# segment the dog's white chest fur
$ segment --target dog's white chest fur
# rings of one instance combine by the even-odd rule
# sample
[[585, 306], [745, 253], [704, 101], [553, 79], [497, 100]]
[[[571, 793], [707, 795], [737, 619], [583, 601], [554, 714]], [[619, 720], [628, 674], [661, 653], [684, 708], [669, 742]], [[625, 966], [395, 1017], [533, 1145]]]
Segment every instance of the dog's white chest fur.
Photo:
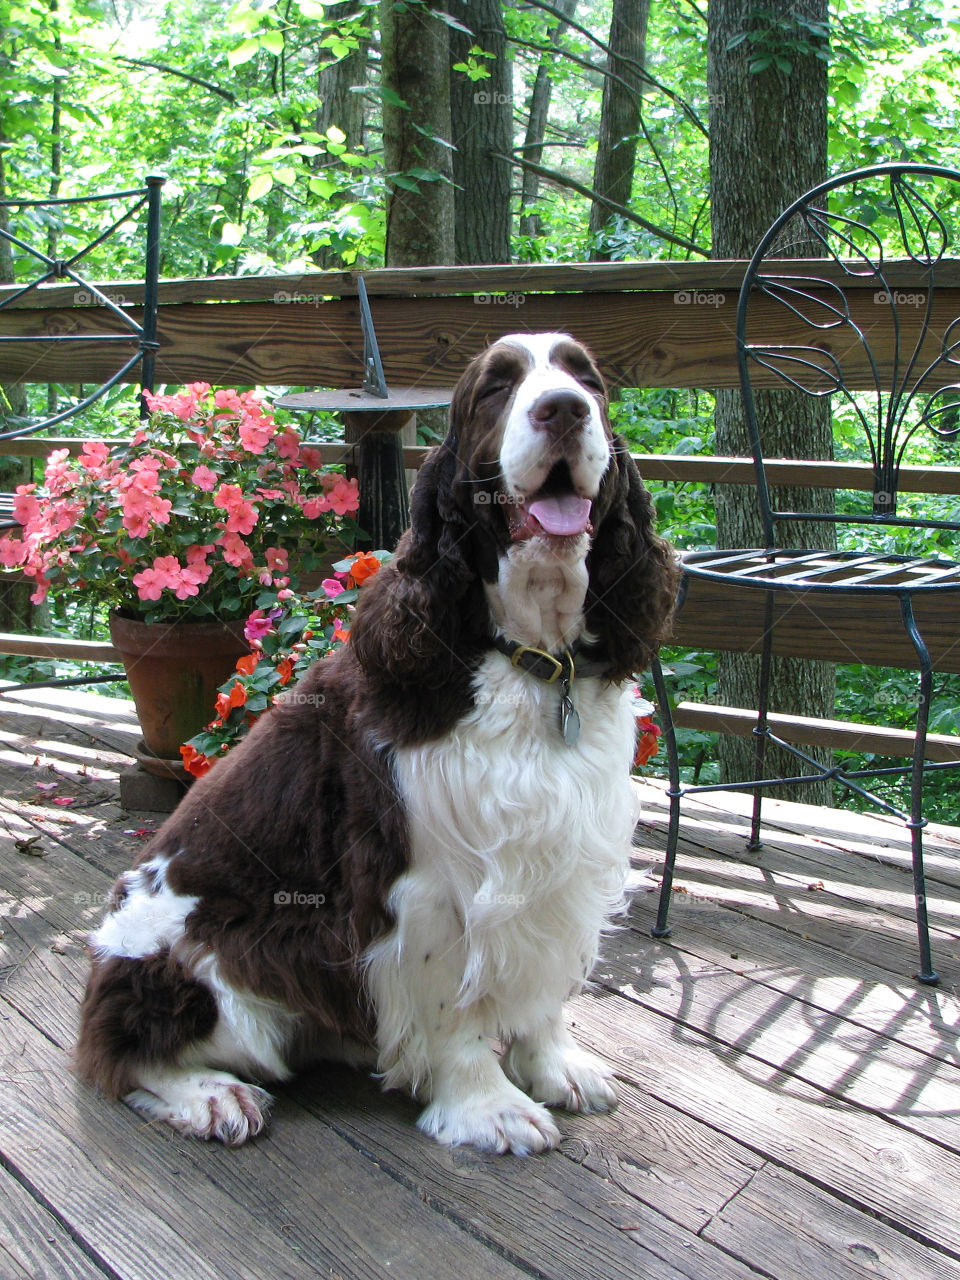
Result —
[[389, 899], [397, 920], [395, 930], [370, 951], [368, 975], [378, 1014], [378, 1040], [388, 1083], [417, 1087], [429, 1076], [429, 1028], [457, 1009], [481, 1012], [485, 1034], [509, 1040], [534, 1030], [584, 980], [594, 963], [601, 928], [620, 905], [636, 813], [629, 773], [635, 727], [629, 698], [622, 689], [593, 678], [573, 687], [583, 729], [577, 747], [568, 746], [559, 732], [559, 689], [513, 668], [505, 656], [492, 652], [477, 671], [477, 706], [444, 740], [396, 752], [396, 776], [407, 811], [412, 850], [411, 869], [395, 884]]

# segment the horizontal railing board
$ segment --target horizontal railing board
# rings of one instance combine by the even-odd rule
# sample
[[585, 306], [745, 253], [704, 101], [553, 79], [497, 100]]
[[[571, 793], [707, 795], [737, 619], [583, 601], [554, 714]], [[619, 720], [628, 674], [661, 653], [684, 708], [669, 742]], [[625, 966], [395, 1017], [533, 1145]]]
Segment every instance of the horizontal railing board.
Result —
[[[910, 731], [842, 721], [770, 713], [768, 717], [770, 728], [776, 736], [799, 746], [817, 746], [897, 757], [912, 757], [914, 736]], [[673, 710], [673, 719], [676, 727], [725, 733], [745, 737], [752, 736], [757, 720], [757, 711], [753, 710], [681, 701]], [[927, 734], [925, 758], [937, 762], [960, 761], [960, 738], [939, 734]]]
[[[830, 595], [810, 592], [801, 597], [795, 593], [777, 592], [775, 599], [774, 653], [783, 656], [911, 669], [918, 667], [916, 654], [903, 628], [898, 600], [888, 595]], [[765, 593], [762, 589], [739, 588], [702, 579], [690, 579], [686, 599], [675, 619], [671, 643], [697, 649], [759, 653], [762, 645]], [[917, 622], [937, 671], [960, 673], [960, 592], [913, 598]]]
[[[310, 299], [357, 296], [360, 274], [371, 297], [417, 297], [480, 294], [559, 292], [683, 291], [693, 293], [739, 290], [747, 263], [743, 260], [675, 261], [662, 260], [627, 263], [575, 263], [438, 266], [284, 274], [169, 279], [159, 281], [160, 305], [184, 302], [273, 301], [277, 294], [309, 294]], [[818, 277], [851, 288], [851, 275], [831, 260], [783, 259], [782, 274]], [[44, 285], [10, 304], [19, 309], [74, 306], [79, 285]], [[143, 301], [143, 281], [92, 281], [118, 305], [134, 305]], [[921, 287], [922, 281], [915, 262], [905, 259], [885, 263], [885, 283], [893, 288]], [[960, 261], [949, 261], [938, 266], [938, 287], [960, 287]], [[20, 285], [0, 285], [0, 301], [18, 291]]]
[[[676, 293], [692, 296], [687, 288], [642, 292], [581, 292], [574, 303], [562, 292], [499, 294], [507, 303], [463, 296], [379, 297], [372, 308], [388, 384], [449, 388], [485, 344], [508, 333], [563, 329], [589, 344], [613, 387], [734, 387], [738, 384], [734, 338], [736, 291], [703, 291], [713, 302], [677, 302]], [[317, 301], [170, 302], [160, 306], [156, 380], [164, 384], [203, 379], [218, 386], [255, 384], [347, 388], [363, 381], [360, 307], [355, 297], [335, 297], [327, 302], [303, 292]], [[120, 331], [120, 322], [101, 306], [35, 307], [0, 312], [0, 335], [31, 338], [69, 334], [78, 339], [68, 343], [0, 342], [0, 378], [90, 384], [113, 375], [119, 362], [99, 338]], [[876, 288], [850, 287], [851, 318], [869, 335], [882, 379], [892, 370], [895, 351], [889, 308], [873, 301]], [[848, 326], [815, 334], [818, 345], [842, 362], [850, 388], [873, 388], [873, 370]], [[755, 306], [756, 330], [772, 343], [809, 344], [814, 335], [790, 310], [762, 297]], [[941, 333], [960, 312], [960, 287], [939, 290], [933, 304], [933, 333]], [[914, 340], [924, 309], [918, 306], [901, 320], [901, 351]], [[783, 384], [770, 370], [757, 369], [754, 385], [773, 388]], [[938, 353], [938, 343], [931, 337], [916, 366], [921, 368]]]
[[122, 662], [122, 655], [108, 642], [89, 641], [50, 636], [9, 633], [0, 633], [0, 653], [50, 659], [103, 662], [109, 664]]
[[[754, 463], [751, 458], [633, 453], [633, 457], [646, 480], [687, 483], [753, 485], [755, 481]], [[770, 459], [767, 464], [768, 478], [776, 485], [870, 491], [873, 486], [872, 469], [867, 463], [827, 462], [784, 459]], [[960, 467], [936, 466], [903, 466], [900, 475], [900, 487], [905, 492], [960, 495]], [[82, 438], [56, 439], [34, 436], [0, 442], [0, 456], [46, 457], [52, 449], [68, 448], [73, 455], [79, 453], [85, 442]], [[339, 442], [323, 442], [315, 445], [326, 465], [342, 464], [350, 459], [353, 447]], [[420, 467], [430, 448], [406, 445], [403, 449], [403, 467], [413, 470]]]

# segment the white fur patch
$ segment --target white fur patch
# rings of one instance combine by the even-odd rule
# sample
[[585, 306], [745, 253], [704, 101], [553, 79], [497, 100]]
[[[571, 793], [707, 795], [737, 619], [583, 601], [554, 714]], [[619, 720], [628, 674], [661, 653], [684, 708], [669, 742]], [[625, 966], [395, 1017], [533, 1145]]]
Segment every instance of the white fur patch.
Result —
[[287, 1062], [287, 1051], [302, 1018], [279, 1003], [233, 987], [222, 977], [215, 954], [207, 953], [190, 965], [191, 973], [212, 991], [217, 1001], [218, 1021], [211, 1036], [193, 1048], [186, 1061], [224, 1067], [267, 1079], [286, 1081], [292, 1074]]
[[563, 1000], [579, 987], [595, 963], [601, 930], [621, 904], [635, 814], [635, 794], [628, 777], [634, 742], [634, 721], [627, 691], [595, 679], [575, 683], [573, 696], [583, 724], [578, 746], [568, 747], [559, 731], [559, 690], [513, 668], [505, 656], [493, 652], [478, 668], [476, 707], [447, 738], [396, 753], [396, 777], [407, 808], [413, 852], [411, 869], [396, 883], [389, 899], [397, 927], [368, 952], [368, 977], [378, 1016], [378, 1041], [386, 1084], [431, 1089], [432, 1077], [456, 1044], [480, 1037], [520, 1038], [556, 1017]]
[[100, 959], [111, 957], [143, 958], [175, 944], [182, 937], [185, 918], [196, 906], [198, 898], [175, 894], [167, 885], [165, 872], [170, 858], [160, 855], [124, 873], [122, 878], [127, 895], [118, 908], [108, 914], [100, 926], [91, 936], [90, 943], [96, 957]]
[[573, 390], [582, 397], [589, 410], [574, 444], [565, 451], [576, 491], [582, 496], [595, 497], [610, 457], [610, 441], [606, 432], [599, 402], [595, 394], [552, 360], [552, 352], [558, 342], [573, 342], [569, 335], [561, 333], [507, 335], [500, 341], [521, 346], [528, 354], [532, 367], [516, 388], [507, 417], [500, 454], [501, 470], [508, 493], [521, 497], [534, 493], [544, 482], [550, 467], [544, 461], [543, 436], [531, 423], [530, 411], [539, 396], [548, 391]]

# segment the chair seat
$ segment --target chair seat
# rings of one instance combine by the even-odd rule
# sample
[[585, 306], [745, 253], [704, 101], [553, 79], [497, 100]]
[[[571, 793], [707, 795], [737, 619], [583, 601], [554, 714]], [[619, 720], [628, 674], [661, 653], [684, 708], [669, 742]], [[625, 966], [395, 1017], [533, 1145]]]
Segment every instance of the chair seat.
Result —
[[908, 593], [942, 590], [960, 590], [960, 563], [941, 558], [877, 553], [792, 549], [767, 550], [755, 548], [706, 551], [683, 554], [683, 570], [691, 577], [711, 579], [742, 587], [755, 587], [766, 590], [871, 592]]

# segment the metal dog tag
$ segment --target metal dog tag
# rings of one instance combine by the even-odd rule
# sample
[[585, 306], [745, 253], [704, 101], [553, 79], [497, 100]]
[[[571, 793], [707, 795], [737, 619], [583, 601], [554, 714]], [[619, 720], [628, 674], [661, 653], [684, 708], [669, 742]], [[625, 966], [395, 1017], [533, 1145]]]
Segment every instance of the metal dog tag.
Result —
[[568, 681], [563, 681], [560, 708], [560, 727], [563, 738], [568, 746], [575, 747], [579, 739], [581, 728], [581, 721], [570, 694]]

